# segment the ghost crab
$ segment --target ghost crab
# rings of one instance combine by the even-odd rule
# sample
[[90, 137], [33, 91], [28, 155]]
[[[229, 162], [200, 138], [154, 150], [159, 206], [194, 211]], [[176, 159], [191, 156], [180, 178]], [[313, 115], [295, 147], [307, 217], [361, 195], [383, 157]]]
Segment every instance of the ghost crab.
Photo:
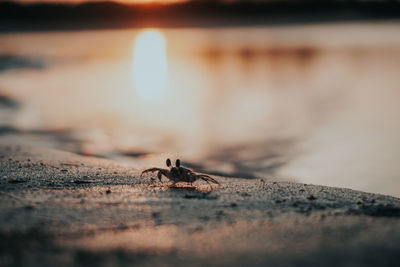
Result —
[[187, 168], [181, 167], [181, 163], [179, 159], [176, 160], [176, 165], [177, 166], [173, 167], [169, 158], [166, 160], [166, 164], [169, 169], [156, 168], [152, 168], [142, 171], [141, 176], [149, 172], [153, 173], [154, 172], [158, 171], [157, 176], [161, 183], [162, 175], [172, 181], [172, 186], [179, 182], [183, 182], [190, 183], [190, 185], [197, 180], [201, 179], [207, 182], [211, 186], [210, 182], [220, 185], [220, 183], [214, 179], [207, 175], [195, 173], [195, 172]]

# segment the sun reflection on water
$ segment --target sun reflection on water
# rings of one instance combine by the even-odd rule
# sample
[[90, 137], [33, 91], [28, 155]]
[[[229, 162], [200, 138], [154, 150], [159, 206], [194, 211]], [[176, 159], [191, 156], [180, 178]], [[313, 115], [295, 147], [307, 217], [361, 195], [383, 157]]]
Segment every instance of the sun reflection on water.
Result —
[[[182, 64], [182, 62], [176, 59], [176, 54], [169, 54], [171, 51], [167, 49], [167, 43], [171, 42], [162, 31], [155, 29], [145, 29], [136, 34], [133, 44], [133, 76], [132, 90], [130, 90], [134, 100], [129, 102], [129, 106], [127, 112], [130, 117], [130, 121], [140, 126], [140, 130], [146, 130], [153, 133], [158, 136], [168, 136], [168, 143], [176, 141], [183, 142], [187, 139], [183, 136], [198, 136], [199, 132], [199, 121], [202, 115], [199, 109], [203, 104], [204, 100], [202, 96], [203, 87], [197, 76], [195, 76], [191, 70], [192, 64]], [[185, 44], [173, 42], [171, 46], [177, 45], [181, 48], [185, 47]]]
[[168, 88], [167, 58], [166, 53], [166, 41], [164, 36], [159, 31], [153, 30], [145, 30], [137, 35], [134, 43], [133, 66], [133, 74], [135, 90], [136, 95], [143, 101], [153, 101], [161, 98], [165, 95]]

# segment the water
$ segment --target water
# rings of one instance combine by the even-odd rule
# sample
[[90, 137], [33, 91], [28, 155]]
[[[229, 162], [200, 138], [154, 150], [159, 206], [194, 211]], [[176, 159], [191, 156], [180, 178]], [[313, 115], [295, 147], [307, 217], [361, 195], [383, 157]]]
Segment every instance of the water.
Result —
[[367, 191], [400, 196], [400, 131], [398, 115], [400, 110], [398, 102], [400, 95], [400, 35], [398, 22], [343, 24], [251, 28], [112, 30], [6, 34], [0, 35], [0, 93], [21, 103], [18, 107], [3, 107], [0, 111], [2, 135], [11, 138], [18, 136], [37, 145], [63, 149], [83, 154], [107, 157], [134, 166], [163, 166], [166, 157], [179, 158], [197, 170], [230, 176], [259, 177], [276, 177], [308, 183], [347, 187]]

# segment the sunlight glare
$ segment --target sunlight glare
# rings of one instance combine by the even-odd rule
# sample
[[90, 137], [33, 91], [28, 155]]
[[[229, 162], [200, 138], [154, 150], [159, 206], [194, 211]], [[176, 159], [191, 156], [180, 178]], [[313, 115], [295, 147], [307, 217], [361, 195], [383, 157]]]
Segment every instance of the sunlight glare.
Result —
[[166, 44], [165, 37], [159, 32], [155, 30], [146, 30], [138, 34], [134, 44], [133, 65], [133, 71], [134, 83], [137, 96], [142, 100], [150, 101], [163, 98], [161, 97], [167, 92], [168, 82], [166, 48]]

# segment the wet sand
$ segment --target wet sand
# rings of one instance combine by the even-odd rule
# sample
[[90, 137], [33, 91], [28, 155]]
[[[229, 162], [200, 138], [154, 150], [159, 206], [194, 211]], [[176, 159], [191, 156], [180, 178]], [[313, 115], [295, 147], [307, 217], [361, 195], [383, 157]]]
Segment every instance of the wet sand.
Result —
[[256, 266], [302, 266], [315, 265], [338, 266], [398, 266], [400, 251], [400, 199], [389, 196], [360, 192], [348, 189], [281, 181], [268, 177], [253, 179], [214, 177], [222, 184], [211, 189], [206, 183], [198, 182], [192, 187], [183, 184], [176, 187], [170, 187], [165, 179], [163, 184], [151, 179], [151, 175], [140, 177], [141, 170], [126, 167], [109, 160], [81, 156], [76, 154], [15, 143], [8, 140], [0, 140], [0, 266], [42, 266], [46, 265], [69, 266], [73, 265], [98, 266], [161, 266], [213, 265]]

